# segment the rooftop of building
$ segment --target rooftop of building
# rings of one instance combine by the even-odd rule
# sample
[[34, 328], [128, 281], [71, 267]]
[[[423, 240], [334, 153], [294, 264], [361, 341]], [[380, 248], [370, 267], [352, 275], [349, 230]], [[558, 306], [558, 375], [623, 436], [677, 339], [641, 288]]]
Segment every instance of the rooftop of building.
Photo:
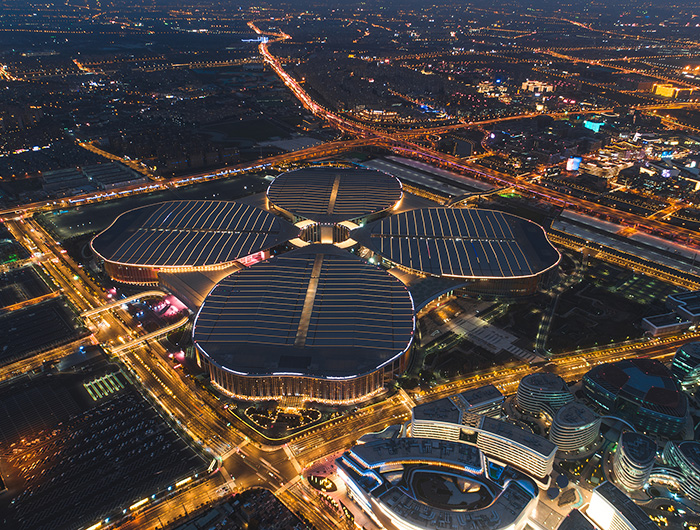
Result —
[[130, 210], [119, 216], [111, 225], [92, 240], [92, 248], [105, 260], [128, 265], [154, 267], [200, 267], [230, 262], [283, 243], [298, 234], [298, 230], [289, 223], [261, 209], [248, 205], [230, 201], [196, 200], [181, 200], [158, 203]]
[[512, 528], [534, 498], [527, 488], [515, 481], [510, 481], [496, 499], [486, 507], [469, 511], [449, 510], [426, 505], [407, 494], [402, 488], [396, 487], [391, 488], [380, 496], [381, 502], [391, 510], [393, 514], [410, 523], [413, 527], [430, 529], [435, 528], [436, 522], [439, 521], [439, 528], [446, 530], [498, 530]]
[[461, 412], [453, 402], [448, 398], [443, 398], [436, 401], [415, 406], [412, 412], [414, 420], [442, 422], [458, 424], [461, 422]]
[[404, 285], [381, 268], [365, 263], [357, 257], [333, 246], [319, 244], [292, 251], [232, 274], [220, 282], [207, 297], [196, 318], [193, 332], [194, 342], [215, 363], [241, 375], [298, 375], [303, 376], [349, 378], [371, 372], [405, 352], [413, 341], [414, 315], [411, 297]]
[[573, 509], [560, 523], [556, 530], [596, 530], [595, 525], [591, 522], [577, 509]]
[[486, 385], [481, 387], [463, 392], [454, 397], [462, 401], [468, 408], [473, 407], [477, 407], [481, 405], [490, 403], [496, 401], [504, 400], [503, 394], [493, 385]]
[[621, 434], [619, 441], [620, 446], [628, 457], [641, 464], [648, 464], [652, 462], [656, 456], [657, 446], [654, 440], [642, 434], [629, 431], [626, 431]]
[[554, 373], [534, 373], [527, 375], [520, 381], [520, 385], [526, 387], [548, 392], [569, 392], [566, 382], [559, 376]]
[[504, 212], [476, 209], [423, 208], [400, 213], [369, 224], [352, 232], [352, 238], [389, 260], [408, 269], [431, 275], [461, 278], [509, 278], [535, 276], [553, 267], [560, 261], [560, 254], [549, 242], [543, 229], [532, 222]]
[[490, 434], [502, 437], [519, 444], [543, 456], [548, 457], [556, 452], [557, 446], [545, 438], [507, 422], [499, 420], [486, 416], [482, 416], [480, 429]]
[[463, 466], [472, 470], [482, 470], [481, 451], [474, 446], [462, 443], [424, 438], [399, 438], [397, 439], [380, 440], [356, 446], [350, 451], [351, 456], [369, 468], [378, 468], [389, 462], [397, 463], [408, 461], [415, 462], [419, 460], [427, 463], [450, 464]]
[[643, 320], [658, 328], [668, 326], [674, 326], [679, 324], [688, 323], [687, 320], [679, 316], [675, 313], [666, 313], [662, 314], [645, 317]]
[[481, 466], [481, 451], [467, 444], [427, 439], [404, 438], [395, 440], [384, 440], [356, 446], [336, 461], [340, 470], [377, 503], [383, 505], [383, 509], [373, 512], [383, 522], [399, 519], [418, 528], [434, 528], [437, 520], [441, 527], [448, 530], [498, 530], [512, 527], [529, 507], [536, 495], [536, 487], [527, 480], [508, 480], [503, 487], [489, 480]]
[[668, 415], [680, 417], [685, 416], [688, 407], [687, 400], [678, 387], [677, 383], [667, 368], [661, 362], [651, 359], [637, 358], [624, 360], [613, 363], [606, 363], [595, 367], [585, 374], [584, 379], [601, 386], [608, 392], [620, 397], [641, 402], [645, 406]]
[[574, 401], [565, 405], [556, 412], [554, 423], [571, 427], [584, 426], [592, 424], [599, 419], [598, 415], [594, 413], [591, 409], [582, 403]]
[[700, 316], [700, 291], [690, 291], [668, 296], [668, 302], [682, 306], [684, 310], [693, 315]]
[[392, 176], [375, 170], [360, 168], [310, 167], [284, 173], [278, 176], [268, 188], [267, 195], [272, 204], [294, 215], [321, 223], [333, 223], [360, 218], [394, 207], [403, 196], [401, 181]]

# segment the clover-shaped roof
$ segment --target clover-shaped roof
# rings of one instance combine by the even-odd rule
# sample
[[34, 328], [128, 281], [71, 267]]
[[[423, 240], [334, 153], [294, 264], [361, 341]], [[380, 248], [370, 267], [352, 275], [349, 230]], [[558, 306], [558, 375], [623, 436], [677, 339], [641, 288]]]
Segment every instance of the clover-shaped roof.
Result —
[[159, 203], [134, 209], [121, 215], [105, 230], [92, 240], [92, 249], [105, 260], [126, 265], [154, 267], [202, 267], [227, 263], [286, 242], [298, 234], [298, 230], [286, 221], [264, 210], [250, 205], [229, 201], [199, 200], [182, 200]]

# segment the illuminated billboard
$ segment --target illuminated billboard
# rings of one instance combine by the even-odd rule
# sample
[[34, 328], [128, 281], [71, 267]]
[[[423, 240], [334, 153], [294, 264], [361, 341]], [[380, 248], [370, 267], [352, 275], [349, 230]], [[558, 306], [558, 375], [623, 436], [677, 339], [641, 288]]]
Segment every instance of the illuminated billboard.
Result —
[[578, 171], [583, 158], [579, 157], [572, 157], [567, 160], [566, 166], [566, 170], [569, 171]]

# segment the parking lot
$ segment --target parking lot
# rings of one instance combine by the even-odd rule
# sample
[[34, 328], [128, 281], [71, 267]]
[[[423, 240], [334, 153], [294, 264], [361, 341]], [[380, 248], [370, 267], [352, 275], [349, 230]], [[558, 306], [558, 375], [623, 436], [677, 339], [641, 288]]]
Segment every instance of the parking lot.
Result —
[[32, 352], [42, 351], [51, 347], [66, 343], [77, 338], [79, 334], [74, 323], [74, 318], [71, 312], [64, 304], [62, 298], [55, 298], [0, 316], [0, 362], [7, 363], [14, 359], [19, 359]]
[[[9, 478], [10, 490], [2, 501], [5, 506], [0, 507], [0, 526], [17, 530], [51, 530], [80, 528], [102, 518], [118, 516], [139, 500], [164, 491], [182, 478], [206, 469], [208, 463], [180, 438], [177, 434], [137, 392], [124, 374], [111, 368], [111, 373], [74, 374], [45, 376], [41, 386], [34, 382], [27, 383], [20, 396], [5, 391], [0, 396], [1, 414], [8, 414], [0, 429], [8, 428], [14, 435], [0, 443], [1, 468]], [[111, 392], [94, 392], [95, 388], [105, 388], [107, 383]], [[29, 410], [32, 418], [24, 419]]]

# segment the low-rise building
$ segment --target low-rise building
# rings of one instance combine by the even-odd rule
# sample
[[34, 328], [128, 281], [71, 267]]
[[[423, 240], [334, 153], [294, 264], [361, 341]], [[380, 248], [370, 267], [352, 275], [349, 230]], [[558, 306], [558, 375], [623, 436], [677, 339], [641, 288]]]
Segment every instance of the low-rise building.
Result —
[[462, 410], [449, 399], [445, 398], [435, 402], [417, 406], [413, 410], [410, 431], [411, 437], [422, 437], [461, 442], [473, 445], [482, 450], [489, 460], [501, 465], [509, 465], [536, 479], [543, 486], [548, 482], [557, 448], [555, 444], [543, 437], [506, 422], [482, 415], [473, 414]]

